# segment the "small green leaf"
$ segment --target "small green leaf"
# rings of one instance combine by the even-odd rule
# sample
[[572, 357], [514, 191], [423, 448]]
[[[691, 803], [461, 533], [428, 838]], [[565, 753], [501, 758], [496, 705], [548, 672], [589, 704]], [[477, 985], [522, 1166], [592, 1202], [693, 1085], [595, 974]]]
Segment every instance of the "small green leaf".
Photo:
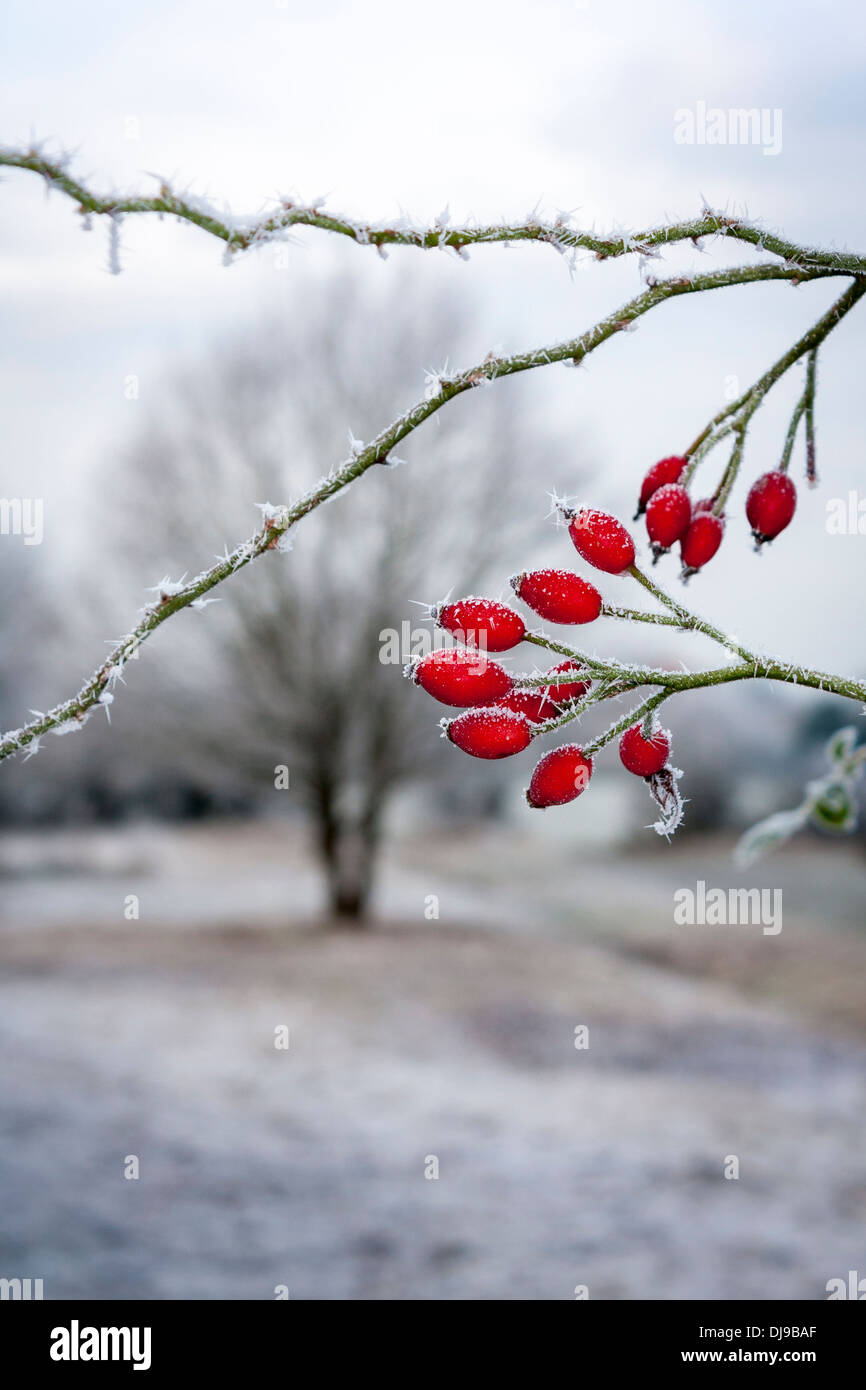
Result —
[[829, 740], [826, 746], [826, 754], [831, 764], [847, 764], [856, 746], [858, 734], [856, 727], [852, 726], [847, 726], [836, 731]]
[[840, 781], [828, 784], [821, 795], [812, 802], [810, 815], [814, 824], [821, 828], [838, 833], [850, 833], [857, 826], [857, 810], [850, 784]]
[[808, 820], [811, 808], [808, 802], [794, 809], [775, 813], [747, 830], [740, 839], [734, 851], [734, 860], [738, 867], [745, 868], [791, 838]]

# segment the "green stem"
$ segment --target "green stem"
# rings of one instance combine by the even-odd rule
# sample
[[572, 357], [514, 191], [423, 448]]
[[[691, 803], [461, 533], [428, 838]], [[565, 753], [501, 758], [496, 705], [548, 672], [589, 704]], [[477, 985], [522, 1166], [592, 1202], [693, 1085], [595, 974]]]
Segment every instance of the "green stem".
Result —
[[638, 706], [621, 719], [617, 721], [604, 732], [581, 749], [585, 757], [593, 756], [608, 743], [636, 724], [641, 722], [668, 698], [669, 692], [665, 690], [653, 694], [647, 698]]
[[735, 443], [719, 484], [713, 496], [712, 512], [717, 517], [722, 517], [731, 491], [738, 475], [743, 456], [749, 419], [754, 410], [750, 410], [748, 417], [744, 417], [743, 421], [734, 425]]
[[722, 439], [732, 428], [730, 420], [748, 407], [749, 419], [774, 384], [806, 353], [813, 354], [837, 325], [856, 304], [866, 291], [866, 282], [855, 280], [826, 313], [741, 396], [723, 409], [712, 419], [686, 452], [690, 462], [681, 479], [684, 486], [688, 486], [702, 457]]
[[642, 610], [620, 607], [615, 605], [603, 604], [600, 615], [625, 620], [674, 627], [681, 630], [684, 624], [676, 617]]
[[[582, 665], [590, 669], [604, 670], [608, 668], [609, 663], [601, 659], [590, 655], [582, 650], [554, 639], [542, 632], [532, 633], [524, 633], [523, 641], [536, 645], [559, 655], [573, 658]], [[573, 681], [574, 675], [564, 677], [564, 679]], [[538, 677], [538, 683], [542, 683], [542, 678]]]
[[750, 658], [750, 654], [730, 637], [710, 623], [694, 614], [660, 588], [649, 576], [635, 564], [629, 567], [629, 572], [653, 597], [674, 614], [677, 626], [682, 629], [699, 632], [709, 637], [720, 645], [740, 656], [745, 660]]

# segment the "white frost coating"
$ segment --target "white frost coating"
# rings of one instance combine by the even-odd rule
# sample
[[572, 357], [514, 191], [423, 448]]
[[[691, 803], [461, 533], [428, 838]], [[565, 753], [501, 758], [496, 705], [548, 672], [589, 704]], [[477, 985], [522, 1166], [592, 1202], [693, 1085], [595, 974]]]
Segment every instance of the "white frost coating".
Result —
[[186, 586], [186, 573], [177, 581], [172, 581], [166, 574], [157, 585], [148, 587], [147, 592], [153, 592], [158, 594], [160, 598], [160, 602], [164, 602], [182, 592]]
[[54, 735], [59, 737], [82, 729], [90, 715], [90, 710], [84, 713], [76, 715], [74, 718], [64, 723], [55, 726], [49, 731]]
[[442, 394], [445, 381], [448, 370], [448, 360], [440, 373], [430, 369], [425, 371], [424, 382], [424, 400], [428, 401], [436, 398]]
[[255, 506], [261, 511], [264, 524], [268, 526], [274, 524], [283, 524], [287, 518], [288, 510], [285, 505], [274, 505], [268, 502], [263, 503], [256, 503]]

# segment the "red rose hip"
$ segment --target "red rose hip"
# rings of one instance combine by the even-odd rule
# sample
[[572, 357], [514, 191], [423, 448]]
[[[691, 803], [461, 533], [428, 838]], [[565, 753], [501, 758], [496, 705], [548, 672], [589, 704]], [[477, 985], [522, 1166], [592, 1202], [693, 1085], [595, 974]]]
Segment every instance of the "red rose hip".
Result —
[[581, 624], [593, 621], [599, 616], [602, 606], [602, 596], [595, 586], [574, 573], [560, 569], [543, 569], [513, 576], [510, 582], [517, 596], [542, 618], [557, 624]]
[[540, 809], [567, 803], [577, 798], [588, 784], [592, 773], [593, 764], [591, 758], [586, 758], [577, 745], [564, 745], [545, 754], [534, 769], [526, 796], [530, 807]]
[[[580, 698], [589, 690], [591, 683], [590, 679], [583, 679], [570, 682], [553, 682], [547, 689], [550, 700], [560, 707]], [[576, 661], [569, 659], [548, 671], [547, 676], [557, 676], [563, 673], [572, 671], [583, 676], [587, 675]]]
[[406, 673], [431, 696], [447, 706], [465, 707], [489, 704], [507, 694], [513, 687], [513, 679], [502, 666], [479, 653], [456, 648], [445, 648], [433, 652], [406, 668]]
[[458, 637], [465, 645], [493, 652], [505, 651], [521, 643], [526, 630], [523, 619], [516, 611], [497, 601], [482, 598], [466, 597], [433, 610], [432, 614], [438, 626]]
[[623, 525], [611, 515], [592, 508], [584, 508], [570, 516], [569, 533], [577, 551], [587, 563], [607, 573], [620, 574], [629, 568], [635, 561], [635, 549], [632, 537]]
[[678, 483], [687, 465], [687, 459], [682, 456], [669, 456], [660, 460], [649, 469], [642, 482], [639, 497], [638, 509], [635, 516], [635, 521], [642, 514], [655, 491], [667, 484]]
[[508, 709], [524, 715], [534, 724], [542, 723], [559, 715], [560, 711], [559, 706], [552, 700], [553, 690], [535, 688], [531, 689], [514, 689], [505, 697], [496, 701], [492, 708]]
[[716, 554], [724, 535], [724, 525], [723, 520], [710, 511], [701, 511], [694, 516], [681, 542], [681, 556], [683, 567], [683, 577], [687, 578], [705, 565]]
[[659, 729], [648, 739], [644, 737], [641, 724], [636, 724], [626, 731], [620, 740], [619, 751], [622, 763], [629, 772], [642, 777], [649, 777], [660, 771], [667, 763], [670, 753], [670, 736], [668, 732]]
[[795, 485], [787, 475], [779, 471], [771, 471], [759, 478], [751, 488], [746, 501], [746, 514], [758, 546], [772, 540], [788, 526], [795, 512], [797, 498]]
[[468, 710], [451, 721], [442, 721], [448, 739], [463, 751], [475, 757], [491, 760], [511, 756], [524, 750], [532, 740], [532, 724], [526, 716], [513, 710], [494, 706]]
[[648, 536], [652, 543], [655, 559], [684, 536], [692, 519], [691, 499], [686, 489], [678, 484], [665, 484], [654, 492], [646, 508], [646, 523]]

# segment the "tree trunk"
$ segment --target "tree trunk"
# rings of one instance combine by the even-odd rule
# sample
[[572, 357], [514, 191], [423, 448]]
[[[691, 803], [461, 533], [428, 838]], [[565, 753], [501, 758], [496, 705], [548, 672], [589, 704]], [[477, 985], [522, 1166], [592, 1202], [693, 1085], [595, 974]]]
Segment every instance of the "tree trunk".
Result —
[[369, 806], [358, 820], [339, 816], [335, 807], [335, 789], [328, 783], [319, 783], [316, 806], [319, 846], [327, 882], [329, 910], [338, 925], [358, 928], [366, 924], [373, 879], [373, 870], [379, 843], [379, 806]]

